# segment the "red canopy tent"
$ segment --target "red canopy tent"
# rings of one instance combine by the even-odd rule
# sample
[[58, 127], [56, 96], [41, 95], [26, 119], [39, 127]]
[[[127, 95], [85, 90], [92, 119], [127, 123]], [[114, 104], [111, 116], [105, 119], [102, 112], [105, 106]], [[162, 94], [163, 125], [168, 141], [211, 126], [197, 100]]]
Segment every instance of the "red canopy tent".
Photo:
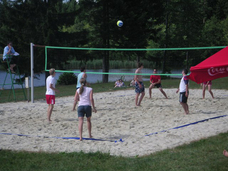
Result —
[[227, 47], [216, 53], [203, 61], [197, 65], [190, 68], [191, 73], [190, 74], [188, 77], [190, 79], [193, 81], [194, 81], [199, 84], [200, 83], [208, 81], [223, 77], [228, 77], [228, 45]]

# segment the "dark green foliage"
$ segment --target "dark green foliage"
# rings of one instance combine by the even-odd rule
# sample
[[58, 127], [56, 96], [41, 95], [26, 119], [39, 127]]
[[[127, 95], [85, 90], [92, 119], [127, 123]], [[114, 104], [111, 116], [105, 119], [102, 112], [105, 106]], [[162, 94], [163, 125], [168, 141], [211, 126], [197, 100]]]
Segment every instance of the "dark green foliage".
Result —
[[[28, 1], [14, 0], [16, 1], [4, 1], [4, 3], [0, 3], [1, 16], [0, 19], [0, 45], [3, 49], [6, 46], [6, 42], [9, 40], [13, 42], [15, 50], [20, 53], [20, 65], [23, 65], [23, 72], [29, 72], [30, 64], [30, 48], [29, 44], [32, 42], [36, 45], [44, 45], [67, 46], [71, 46], [78, 43], [86, 43], [81, 39], [86, 40], [83, 35], [86, 34], [64, 32], [60, 30], [61, 27], [65, 26], [73, 25], [76, 13], [76, 8], [66, 8], [62, 1], [57, 0], [53, 1], [34, 0]], [[34, 62], [35, 65], [34, 70], [35, 73], [41, 73], [44, 69], [44, 47], [35, 47], [34, 51], [35, 55]], [[51, 54], [52, 58], [51, 59], [52, 61], [48, 63], [48, 67], [61, 68], [65, 61], [67, 61], [67, 56], [58, 59], [56, 54]], [[72, 37], [77, 37], [77, 39], [72, 39]], [[74, 5], [71, 1], [70, 5]], [[77, 4], [74, 0], [74, 4], [77, 5]]]
[[[68, 0], [64, 1], [58, 0], [0, 0], [0, 55], [8, 40], [13, 41], [15, 50], [20, 53], [20, 63], [22, 72], [30, 74], [30, 52], [29, 45], [31, 42], [37, 45], [76, 47], [103, 48], [153, 48], [176, 47], [222, 46], [228, 44], [228, 0], [193, 0], [189, 1], [179, 0], [144, 0], [140, 1], [136, 0], [79, 0], [81, 1]], [[84, 63], [95, 59], [102, 60], [102, 71], [108, 72], [110, 68], [110, 60], [132, 61], [147, 60], [155, 64], [157, 68], [162, 68], [163, 73], [168, 72], [170, 67], [183, 67], [183, 65], [188, 68], [197, 64], [215, 52], [215, 50], [185, 51], [93, 51], [52, 51], [48, 50], [48, 64], [47, 68], [65, 69], [64, 66], [68, 61], [81, 61]], [[35, 47], [34, 72], [39, 73], [44, 70], [44, 47]], [[125, 23], [120, 29], [116, 25], [117, 20], [121, 20]], [[108, 81], [108, 75], [104, 74], [104, 82]]]
[[77, 76], [76, 78], [75, 74], [71, 73], [64, 73], [60, 75], [58, 80], [57, 81], [58, 84], [61, 85], [67, 85], [76, 84], [77, 82]]

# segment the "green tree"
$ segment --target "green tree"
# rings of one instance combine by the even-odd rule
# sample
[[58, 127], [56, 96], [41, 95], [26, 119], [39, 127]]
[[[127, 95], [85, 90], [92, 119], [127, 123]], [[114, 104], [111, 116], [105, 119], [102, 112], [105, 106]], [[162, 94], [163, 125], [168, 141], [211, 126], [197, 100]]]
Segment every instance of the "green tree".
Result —
[[[115, 48], [144, 48], [148, 46], [148, 37], [154, 37], [153, 35], [156, 30], [152, 30], [151, 24], [162, 22], [159, 19], [159, 15], [162, 11], [162, 5], [161, 1], [155, 1], [152, 3], [148, 0], [144, 0], [143, 2], [134, 0], [122, 1], [124, 0], [112, 0], [108, 1], [102, 0], [93, 1], [89, 0], [81, 0], [79, 3], [80, 7], [87, 11], [87, 13], [83, 13], [82, 17], [83, 16], [89, 15], [89, 17], [84, 17], [92, 28], [89, 35], [90, 37], [90, 44], [92, 47]], [[102, 51], [104, 52], [93, 52], [93, 56], [103, 56], [103, 72], [109, 72], [109, 63], [110, 55], [115, 57], [119, 55], [123, 59], [130, 59], [130, 56], [138, 58], [132, 59], [131, 60], [139, 61], [141, 57], [142, 59], [145, 58], [145, 52], [118, 52], [117, 51], [118, 55], [113, 55], [117, 52]], [[118, 20], [123, 20], [125, 26], [119, 28], [115, 25]], [[108, 75], [103, 75], [103, 82], [108, 82]]]
[[[63, 4], [63, 2], [59, 0], [52, 1], [32, 0], [23, 1], [21, 0], [16, 0], [12, 2], [8, 1], [4, 1], [1, 5], [1, 10], [2, 12], [0, 33], [1, 35], [0, 42], [1, 46], [5, 46], [7, 40], [11, 40], [14, 44], [15, 48], [20, 54], [20, 61], [25, 67], [21, 67], [23, 71], [29, 73], [30, 51], [29, 47], [30, 42], [40, 45], [70, 46], [74, 46], [79, 43], [85, 43], [84, 39], [83, 34], [79, 33], [74, 33], [64, 32], [61, 28], [64, 26], [68, 26], [74, 24], [75, 15], [77, 15], [77, 10], [75, 10], [77, 5], [75, 1], [68, 3], [69, 7], [68, 9], [67, 4]], [[66, 55], [62, 52], [56, 51], [51, 51], [51, 56], [48, 67], [62, 68], [63, 63], [68, 60], [69, 55], [63, 56]], [[36, 74], [44, 70], [44, 48], [35, 48], [35, 66], [34, 70]], [[77, 37], [77, 39], [72, 39], [72, 37]]]

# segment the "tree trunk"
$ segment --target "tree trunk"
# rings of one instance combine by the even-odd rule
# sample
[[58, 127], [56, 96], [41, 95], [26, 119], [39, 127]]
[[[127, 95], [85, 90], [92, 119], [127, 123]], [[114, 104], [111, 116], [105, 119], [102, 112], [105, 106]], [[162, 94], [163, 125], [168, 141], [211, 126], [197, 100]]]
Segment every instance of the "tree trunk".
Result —
[[[166, 71], [166, 51], [164, 51], [164, 53], [162, 63], [162, 73], [165, 73]], [[166, 49], [166, 44], [165, 47]]]
[[[165, 48], [169, 47], [168, 46], [168, 40], [169, 42], [168, 37], [168, 33], [169, 29], [168, 31], [169, 27], [169, 11], [167, 11], [166, 15], [166, 19], [165, 24], [166, 22], [165, 38]], [[162, 64], [162, 73], [166, 73], [166, 57], [167, 53], [165, 50], [164, 52]], [[168, 8], [169, 0], [166, 0], [166, 8]]]
[[[103, 72], [109, 72], [109, 51], [104, 51], [103, 55], [104, 53], [103, 60]], [[109, 82], [108, 81], [108, 76], [110, 75], [106, 74], [103, 74], [102, 78], [102, 82], [105, 83]]]
[[[103, 41], [103, 45], [105, 48], [109, 48], [110, 47], [109, 42], [109, 16], [108, 18], [109, 13], [109, 9], [108, 2], [105, 0], [103, 2], [103, 12], [104, 20], [103, 18], [104, 28]], [[103, 62], [103, 72], [104, 72], [108, 73], [109, 71], [109, 51], [104, 51]], [[108, 80], [109, 75], [107, 74], [103, 74], [102, 78], [102, 82], [107, 84]]]
[[140, 57], [141, 56], [137, 55], [137, 63], [141, 62], [140, 61]]

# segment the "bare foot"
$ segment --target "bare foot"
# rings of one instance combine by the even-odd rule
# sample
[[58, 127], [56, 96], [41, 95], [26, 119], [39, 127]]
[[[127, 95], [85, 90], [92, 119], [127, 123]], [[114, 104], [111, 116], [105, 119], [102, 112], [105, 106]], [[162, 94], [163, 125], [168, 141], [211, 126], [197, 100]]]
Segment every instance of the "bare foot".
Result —
[[186, 111], [185, 114], [188, 115], [189, 113], [189, 111]]

